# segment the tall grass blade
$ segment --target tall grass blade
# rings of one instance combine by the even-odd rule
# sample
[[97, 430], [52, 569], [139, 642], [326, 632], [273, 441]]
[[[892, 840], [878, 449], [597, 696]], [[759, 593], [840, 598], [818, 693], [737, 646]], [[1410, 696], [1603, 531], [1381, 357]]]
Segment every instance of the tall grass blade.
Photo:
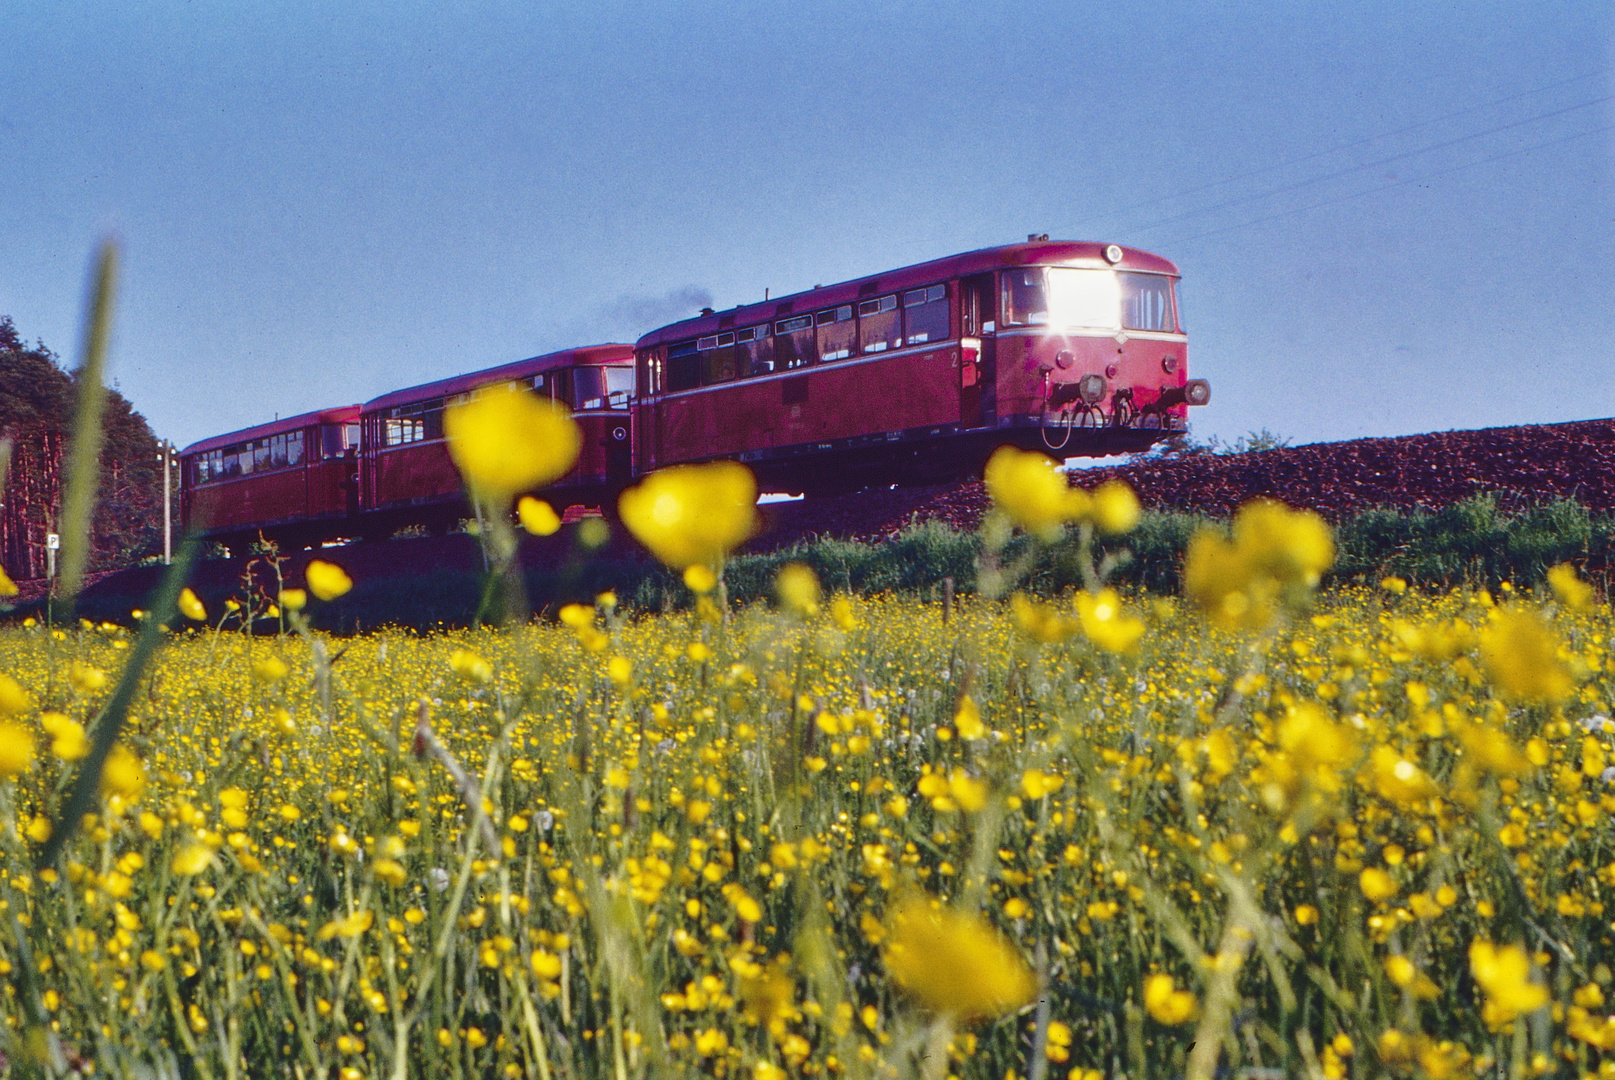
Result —
[[37, 865], [42, 868], [53, 865], [65, 846], [75, 833], [84, 815], [93, 809], [106, 760], [121, 730], [142, 676], [163, 640], [165, 623], [179, 620], [177, 605], [199, 547], [195, 536], [187, 536], [148, 605], [146, 618], [113, 694], [94, 723], [90, 751], [84, 760], [66, 803], [53, 823], [50, 836], [40, 853]]
[[100, 472], [100, 460], [103, 437], [103, 415], [106, 393], [103, 379], [114, 298], [118, 256], [115, 242], [109, 240], [103, 242], [97, 256], [81, 362], [76, 373], [78, 398], [59, 527], [62, 540], [61, 594], [70, 604], [81, 587], [91, 545], [90, 531]]

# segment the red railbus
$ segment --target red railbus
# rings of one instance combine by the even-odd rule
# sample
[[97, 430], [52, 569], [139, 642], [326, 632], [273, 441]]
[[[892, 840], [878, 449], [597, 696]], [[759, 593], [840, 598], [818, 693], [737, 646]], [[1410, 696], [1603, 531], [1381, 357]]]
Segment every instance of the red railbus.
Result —
[[302, 414], [200, 441], [181, 450], [180, 519], [186, 529], [198, 531], [232, 546], [255, 538], [260, 531], [289, 543], [313, 542], [332, 530], [338, 532], [360, 512], [357, 479], [360, 408], [356, 405]]
[[512, 381], [571, 408], [582, 433], [582, 445], [575, 469], [544, 491], [560, 510], [574, 504], [598, 506], [610, 502], [631, 479], [631, 403], [634, 392], [633, 349], [627, 344], [609, 344], [565, 350], [390, 393], [361, 406], [362, 440], [361, 496], [366, 536], [386, 536], [401, 526], [418, 525], [440, 532], [471, 513], [443, 434], [442, 417], [445, 406], [490, 384]]
[[731, 457], [750, 465], [768, 491], [832, 492], [876, 484], [933, 482], [977, 473], [994, 448], [1008, 443], [1062, 457], [1139, 451], [1187, 426], [1187, 406], [1209, 401], [1209, 384], [1187, 377], [1187, 342], [1176, 307], [1177, 267], [1168, 260], [1136, 249], [1033, 237], [1025, 243], [976, 251], [671, 324], [641, 337], [636, 347], [639, 392], [635, 408], [635, 472], [681, 463]]

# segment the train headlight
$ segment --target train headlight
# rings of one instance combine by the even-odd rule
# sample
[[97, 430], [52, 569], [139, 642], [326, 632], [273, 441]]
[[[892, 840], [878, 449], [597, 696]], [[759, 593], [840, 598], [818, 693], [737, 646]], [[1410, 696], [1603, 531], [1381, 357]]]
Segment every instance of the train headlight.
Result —
[[1124, 254], [1122, 249], [1119, 245], [1113, 244], [1106, 246], [1103, 252], [1103, 256], [1106, 261], [1113, 265], [1119, 263], [1122, 259]]
[[1204, 406], [1210, 401], [1210, 390], [1209, 383], [1203, 379], [1188, 380], [1184, 388], [1185, 396], [1189, 406]]
[[1084, 402], [1090, 405], [1096, 404], [1104, 398], [1107, 387], [1107, 382], [1104, 377], [1094, 373], [1089, 373], [1081, 378], [1078, 382], [1077, 387], [1079, 395]]

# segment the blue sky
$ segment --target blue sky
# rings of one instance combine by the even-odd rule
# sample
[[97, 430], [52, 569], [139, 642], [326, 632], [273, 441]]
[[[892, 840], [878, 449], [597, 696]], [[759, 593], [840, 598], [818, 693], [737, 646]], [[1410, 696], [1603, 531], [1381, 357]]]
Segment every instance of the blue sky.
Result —
[[9, 0], [0, 106], [0, 314], [75, 361], [89, 254], [102, 234], [120, 235], [125, 262], [110, 373], [160, 434], [180, 442], [570, 345], [627, 339], [709, 304], [723, 307], [1040, 233], [1137, 245], [1175, 260], [1183, 271], [1191, 372], [1213, 381], [1213, 404], [1194, 415], [1196, 435], [1228, 440], [1264, 427], [1298, 442], [1615, 415], [1615, 6], [1600, 2], [1300, 5], [924, 2], [536, 4], [60, 3]]

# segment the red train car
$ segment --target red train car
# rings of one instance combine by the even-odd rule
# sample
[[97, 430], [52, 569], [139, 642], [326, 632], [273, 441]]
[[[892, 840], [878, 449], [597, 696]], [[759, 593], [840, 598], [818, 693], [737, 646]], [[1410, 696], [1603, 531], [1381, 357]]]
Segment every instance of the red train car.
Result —
[[182, 472], [180, 517], [185, 529], [193, 529], [232, 546], [255, 539], [260, 531], [289, 545], [311, 542], [353, 520], [360, 510], [357, 477], [360, 407], [356, 405], [302, 414], [197, 442], [180, 452]]
[[932, 482], [976, 473], [999, 445], [1013, 444], [1063, 457], [1136, 451], [1186, 427], [1187, 406], [1209, 400], [1209, 385], [1187, 377], [1187, 343], [1176, 305], [1177, 266], [1162, 257], [1116, 245], [1030, 239], [1024, 244], [984, 249], [676, 323], [647, 334], [635, 346], [640, 394], [635, 407], [635, 472], [715, 458], [733, 458], [751, 465], [764, 489], [813, 492], [849, 490], [872, 484]]
[[484, 385], [514, 381], [571, 408], [583, 435], [579, 460], [573, 471], [545, 491], [560, 510], [571, 504], [601, 505], [614, 499], [615, 492], [631, 480], [631, 403], [634, 391], [633, 348], [625, 344], [609, 344], [565, 350], [384, 395], [362, 405], [362, 438], [361, 499], [364, 509], [366, 535], [384, 536], [399, 527], [418, 524], [439, 532], [471, 513], [443, 436], [442, 417], [444, 406]]

